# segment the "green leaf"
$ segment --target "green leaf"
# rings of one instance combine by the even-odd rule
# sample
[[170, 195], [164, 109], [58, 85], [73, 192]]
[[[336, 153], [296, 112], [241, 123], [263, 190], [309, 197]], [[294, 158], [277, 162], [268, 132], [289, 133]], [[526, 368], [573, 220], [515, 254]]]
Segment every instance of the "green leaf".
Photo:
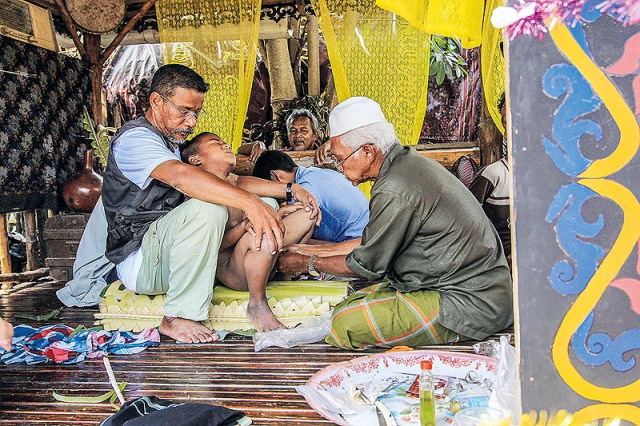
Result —
[[[52, 394], [54, 399], [61, 402], [72, 403], [100, 403], [109, 400], [113, 404], [115, 401], [113, 397], [117, 398], [116, 392], [112, 390], [108, 392], [101, 395], [92, 397], [84, 396], [67, 396], [59, 394], [53, 390]], [[121, 382], [118, 387], [121, 392], [123, 392], [127, 385], [127, 382]]]
[[84, 331], [96, 331], [104, 329], [105, 328], [101, 325], [88, 328], [87, 327], [83, 325], [78, 325], [68, 337], [70, 339], [76, 336], [79, 332]]
[[[442, 84], [444, 80], [445, 76], [444, 67], [440, 66], [436, 75], [436, 83], [438, 84]], [[440, 65], [442, 65], [441, 63]]]
[[46, 314], [40, 315], [18, 314], [15, 315], [15, 318], [21, 318], [36, 321], [47, 321], [53, 318], [54, 318], [61, 312], [62, 308], [60, 308], [52, 311]]
[[432, 76], [436, 74], [438, 69], [439, 63], [437, 62], [432, 62], [429, 67], [429, 76]]
[[445, 74], [446, 76], [449, 80], [453, 80], [454, 79], [452, 69], [451, 67], [444, 67]]
[[83, 128], [88, 131], [88, 136], [91, 141], [91, 145], [100, 163], [106, 167], [109, 151], [111, 137], [116, 129], [109, 127], [98, 126], [94, 127], [93, 122], [86, 107], [83, 107]]

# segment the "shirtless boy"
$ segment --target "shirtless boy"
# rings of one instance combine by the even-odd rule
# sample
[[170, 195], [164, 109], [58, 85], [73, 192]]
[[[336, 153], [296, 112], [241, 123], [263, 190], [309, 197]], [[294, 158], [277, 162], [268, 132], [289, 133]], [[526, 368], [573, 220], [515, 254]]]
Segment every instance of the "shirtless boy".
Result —
[[[277, 254], [271, 254], [265, 241], [260, 250], [255, 250], [253, 231], [242, 211], [228, 206], [228, 222], [219, 251], [216, 278], [229, 288], [250, 292], [247, 314], [259, 332], [268, 331], [285, 327], [275, 317], [267, 304], [266, 287], [269, 275], [277, 259]], [[205, 132], [198, 135], [186, 144], [181, 153], [183, 161], [196, 166], [247, 191], [261, 196], [280, 197], [286, 192], [286, 184], [269, 181], [247, 176], [238, 176], [231, 173], [236, 163], [236, 158], [229, 145], [214, 133]], [[307, 242], [313, 233], [315, 224], [319, 222], [319, 217], [314, 218], [310, 207], [304, 207], [302, 203], [295, 203], [282, 208], [278, 212], [286, 229], [284, 237], [284, 245]], [[295, 198], [300, 200], [306, 191], [300, 185], [292, 184], [291, 191]]]

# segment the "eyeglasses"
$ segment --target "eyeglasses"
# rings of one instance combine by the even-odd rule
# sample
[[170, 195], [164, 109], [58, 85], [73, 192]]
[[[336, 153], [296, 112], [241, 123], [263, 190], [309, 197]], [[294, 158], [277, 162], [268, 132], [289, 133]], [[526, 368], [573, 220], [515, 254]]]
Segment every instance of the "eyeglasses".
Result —
[[335, 156], [336, 155], [331, 154], [328, 158], [331, 165], [333, 165], [338, 172], [343, 173], [344, 169], [343, 170], [343, 165], [346, 161], [363, 147], [366, 145], [373, 145], [369, 143], [368, 144], [364, 144], [354, 150], [347, 156], [343, 159], [344, 160], [338, 161]]
[[191, 111], [178, 106], [173, 102], [166, 97], [165, 95], [159, 94], [159, 96], [175, 108], [182, 116], [185, 120], [189, 117], [193, 117], [196, 121], [200, 115], [206, 115], [206, 111], [203, 109], [197, 112]]

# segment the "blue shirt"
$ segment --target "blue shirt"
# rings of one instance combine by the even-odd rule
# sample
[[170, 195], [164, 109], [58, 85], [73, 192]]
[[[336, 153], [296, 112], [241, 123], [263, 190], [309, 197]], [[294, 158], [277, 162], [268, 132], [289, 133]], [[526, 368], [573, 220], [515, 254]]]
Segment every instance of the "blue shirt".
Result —
[[322, 215], [321, 225], [316, 228], [313, 234], [313, 238], [333, 242], [339, 242], [361, 237], [364, 228], [369, 220], [369, 213], [368, 200], [361, 190], [355, 187], [341, 174], [333, 170], [313, 167], [308, 168], [300, 166], [296, 171], [295, 182], [305, 188], [317, 198]]

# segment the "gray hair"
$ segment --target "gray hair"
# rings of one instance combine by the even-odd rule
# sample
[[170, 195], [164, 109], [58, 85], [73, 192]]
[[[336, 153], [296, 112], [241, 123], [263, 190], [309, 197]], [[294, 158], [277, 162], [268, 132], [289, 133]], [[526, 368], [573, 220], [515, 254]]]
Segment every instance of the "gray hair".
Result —
[[313, 133], [318, 134], [318, 130], [319, 124], [317, 119], [311, 111], [307, 109], [294, 109], [289, 115], [286, 120], [287, 135], [289, 134], [294, 121], [300, 118], [304, 117], [309, 118], [311, 125]]
[[394, 125], [388, 122], [379, 122], [366, 125], [349, 131], [340, 136], [340, 141], [344, 146], [355, 150], [366, 144], [371, 144], [377, 147], [385, 156], [395, 144], [399, 144], [400, 142], [396, 135]]

